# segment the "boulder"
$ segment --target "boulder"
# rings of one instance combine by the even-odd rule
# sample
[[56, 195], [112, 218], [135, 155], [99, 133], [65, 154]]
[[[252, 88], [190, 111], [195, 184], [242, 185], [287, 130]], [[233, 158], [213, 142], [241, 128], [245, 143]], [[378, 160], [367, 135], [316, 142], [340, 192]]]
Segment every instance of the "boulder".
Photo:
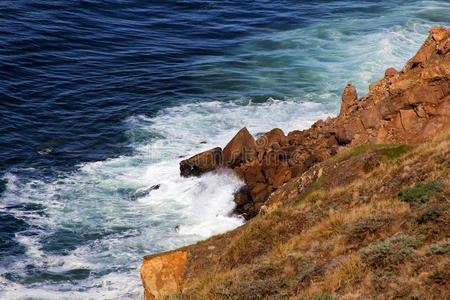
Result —
[[222, 149], [219, 147], [214, 148], [196, 155], [188, 159], [184, 160], [180, 162], [180, 172], [181, 176], [185, 177], [194, 176], [199, 176], [202, 174], [213, 170], [220, 166], [222, 161]]
[[256, 158], [256, 151], [255, 140], [253, 136], [249, 133], [246, 127], [242, 128], [224, 148], [222, 154], [222, 162], [225, 167], [233, 167], [237, 166], [241, 163], [251, 161]]
[[287, 142], [285, 139], [285, 135], [283, 131], [279, 128], [275, 128], [270, 131], [259, 137], [256, 141], [256, 146], [258, 150], [270, 147], [275, 143], [282, 144]]
[[376, 107], [372, 109], [370, 109], [364, 110], [361, 114], [361, 121], [365, 129], [374, 128], [381, 123], [380, 122], [380, 121], [382, 117], [381, 114]]

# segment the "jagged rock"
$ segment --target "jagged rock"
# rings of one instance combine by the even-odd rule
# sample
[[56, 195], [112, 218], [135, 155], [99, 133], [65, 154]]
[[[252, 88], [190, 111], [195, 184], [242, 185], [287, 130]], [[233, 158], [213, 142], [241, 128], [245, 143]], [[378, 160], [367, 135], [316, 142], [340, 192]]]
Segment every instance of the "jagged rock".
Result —
[[222, 149], [219, 147], [214, 148], [196, 155], [188, 159], [184, 160], [180, 162], [180, 172], [181, 176], [185, 177], [192, 176], [199, 176], [204, 173], [215, 169], [221, 165], [222, 157]]
[[347, 111], [349, 106], [353, 104], [358, 98], [357, 96], [357, 92], [355, 88], [352, 84], [353, 83], [349, 83], [344, 90], [342, 96], [342, 100], [340, 112], [340, 116], [345, 114]]
[[245, 127], [240, 130], [226, 146], [223, 150], [222, 155], [223, 165], [227, 167], [233, 167], [237, 166], [241, 163], [251, 161], [256, 158], [256, 149], [255, 140], [253, 136], [249, 133], [246, 127]]
[[259, 137], [256, 141], [256, 147], [258, 150], [270, 147], [275, 143], [278, 143], [278, 145], [286, 143], [285, 135], [283, 131], [279, 128], [275, 128], [270, 131], [266, 133]]

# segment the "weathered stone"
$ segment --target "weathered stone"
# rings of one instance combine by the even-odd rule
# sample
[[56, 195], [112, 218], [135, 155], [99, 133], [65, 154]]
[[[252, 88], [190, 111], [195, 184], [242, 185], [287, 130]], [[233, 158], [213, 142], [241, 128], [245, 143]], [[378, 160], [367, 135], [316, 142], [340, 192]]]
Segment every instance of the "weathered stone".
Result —
[[361, 113], [361, 121], [365, 129], [374, 128], [378, 125], [380, 124], [381, 116], [380, 112], [375, 108], [371, 109], [365, 110]]
[[226, 146], [223, 150], [222, 157], [223, 165], [227, 167], [233, 167], [238, 165], [243, 162], [251, 161], [256, 158], [257, 153], [256, 150], [255, 140], [252, 135], [248, 131], [245, 127], [240, 130]]
[[139, 198], [141, 198], [146, 196], [151, 193], [150, 192], [154, 190], [158, 190], [160, 188], [160, 184], [156, 184], [148, 188], [140, 189], [135, 192], [130, 196], [131, 200], [135, 200]]
[[342, 101], [340, 111], [340, 116], [345, 114], [347, 111], [350, 105], [354, 103], [358, 98], [357, 97], [357, 92], [355, 88], [352, 84], [353, 83], [349, 83], [344, 90], [342, 96]]
[[385, 73], [385, 77], [391, 77], [395, 76], [398, 72], [395, 68], [391, 67], [387, 69], [386, 69]]
[[279, 128], [275, 128], [260, 137], [256, 140], [256, 145], [257, 149], [265, 148], [267, 147], [271, 147], [273, 143], [277, 143], [280, 144], [281, 140], [286, 137], [285, 136], [284, 132], [280, 129]]
[[181, 292], [182, 284], [183, 284], [185, 267], [187, 263], [187, 257], [188, 255], [186, 251], [174, 251], [172, 252], [165, 253], [144, 257], [144, 260], [140, 270], [141, 278], [144, 286], [145, 298], [147, 300], [162, 300], [166, 296]]
[[419, 119], [413, 109], [410, 109], [406, 110], [400, 110], [402, 124], [405, 130], [409, 130], [420, 127], [422, 125], [419, 123]]
[[219, 147], [214, 148], [196, 155], [188, 159], [184, 160], [180, 162], [180, 174], [185, 177], [192, 176], [198, 176], [206, 172], [211, 171], [215, 169], [221, 165], [222, 157], [222, 149]]

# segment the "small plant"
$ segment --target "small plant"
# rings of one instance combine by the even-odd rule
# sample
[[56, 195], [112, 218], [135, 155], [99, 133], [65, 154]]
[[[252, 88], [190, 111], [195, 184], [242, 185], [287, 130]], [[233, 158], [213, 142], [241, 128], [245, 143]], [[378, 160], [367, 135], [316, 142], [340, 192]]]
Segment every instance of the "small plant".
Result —
[[376, 216], [374, 217], [369, 217], [361, 219], [350, 226], [346, 233], [347, 241], [356, 241], [360, 242], [364, 240], [368, 235], [372, 235], [376, 233], [384, 227], [388, 226], [391, 222], [392, 217], [386, 216]]
[[448, 240], [441, 241], [430, 245], [429, 249], [429, 253], [434, 254], [439, 254], [437, 255], [446, 254], [450, 254], [450, 239], [446, 239]]
[[359, 251], [359, 253], [362, 257], [364, 262], [368, 265], [374, 268], [378, 268], [391, 269], [395, 268], [406, 259], [411, 259], [414, 254], [414, 249], [416, 249], [418, 245], [417, 240], [407, 235], [400, 235], [398, 236], [389, 238], [383, 241], [373, 243]]
[[302, 262], [297, 266], [297, 275], [295, 278], [299, 285], [303, 287], [309, 286], [314, 277], [323, 273], [323, 265], [317, 263], [311, 260], [306, 260]]
[[435, 204], [425, 208], [416, 218], [416, 219], [419, 224], [422, 224], [430, 222], [438, 222], [441, 216], [448, 210], [448, 206], [446, 205]]
[[432, 198], [436, 197], [440, 197], [443, 193], [443, 184], [439, 181], [433, 181], [428, 183], [416, 183], [413, 187], [409, 187], [404, 189], [397, 194], [401, 200], [415, 206], [428, 202]]
[[295, 201], [293, 205], [296, 206], [303, 202], [309, 201], [310, 202], [314, 203], [318, 201], [319, 200], [323, 200], [325, 196], [326, 192], [322, 190], [312, 190], [302, 195]]
[[450, 271], [447, 269], [443, 268], [439, 268], [430, 275], [428, 279], [432, 282], [435, 283], [443, 285], [448, 283], [450, 280]]

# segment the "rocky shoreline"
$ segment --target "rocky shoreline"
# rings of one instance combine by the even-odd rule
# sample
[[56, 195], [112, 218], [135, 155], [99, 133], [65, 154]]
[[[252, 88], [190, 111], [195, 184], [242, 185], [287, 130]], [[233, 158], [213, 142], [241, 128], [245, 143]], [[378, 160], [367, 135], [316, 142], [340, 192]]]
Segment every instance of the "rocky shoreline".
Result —
[[[196, 176], [222, 168], [232, 169], [245, 182], [245, 186], [235, 194], [235, 213], [242, 215], [248, 220], [276, 209], [292, 195], [297, 198], [305, 194], [306, 189], [322, 177], [323, 167], [317, 167], [321, 163], [350, 147], [373, 144], [420, 144], [450, 129], [450, 29], [443, 27], [430, 28], [430, 34], [415, 56], [399, 71], [392, 68], [387, 69], [383, 78], [371, 84], [367, 95], [359, 98], [353, 85], [349, 83], [343, 91], [341, 108], [338, 117], [317, 121], [308, 130], [290, 132], [286, 134], [280, 129], [276, 128], [255, 139], [244, 126], [224, 148], [217, 147], [180, 162], [180, 176]], [[169, 252], [145, 257], [141, 272], [146, 299], [164, 299], [164, 296], [182, 292], [186, 272], [195, 272], [203, 264], [213, 264], [221, 259], [220, 254], [203, 253], [197, 245]], [[198, 257], [203, 255], [208, 258], [206, 263]], [[363, 166], [370, 158], [363, 157]], [[233, 234], [238, 234], [241, 229], [237, 228]], [[218, 247], [212, 244], [207, 247]]]
[[398, 71], [391, 67], [386, 70], [384, 78], [371, 84], [368, 95], [358, 98], [356, 88], [350, 83], [344, 88], [340, 112], [337, 117], [317, 121], [308, 130], [290, 132], [286, 135], [281, 129], [276, 128], [255, 139], [244, 126], [223, 149], [218, 147], [196, 155], [180, 163], [181, 176], [197, 176], [221, 167], [233, 169], [245, 182], [245, 186], [235, 196], [236, 207], [235, 212], [244, 216], [247, 220], [257, 215], [271, 193], [293, 178], [298, 177], [316, 163], [326, 160], [337, 153], [342, 147], [366, 144], [399, 143], [420, 143], [436, 135], [437, 131], [448, 128], [450, 97], [448, 56], [449, 46], [449, 30], [443, 27], [435, 27], [430, 30], [430, 35], [414, 57], [409, 60], [402, 70]]

